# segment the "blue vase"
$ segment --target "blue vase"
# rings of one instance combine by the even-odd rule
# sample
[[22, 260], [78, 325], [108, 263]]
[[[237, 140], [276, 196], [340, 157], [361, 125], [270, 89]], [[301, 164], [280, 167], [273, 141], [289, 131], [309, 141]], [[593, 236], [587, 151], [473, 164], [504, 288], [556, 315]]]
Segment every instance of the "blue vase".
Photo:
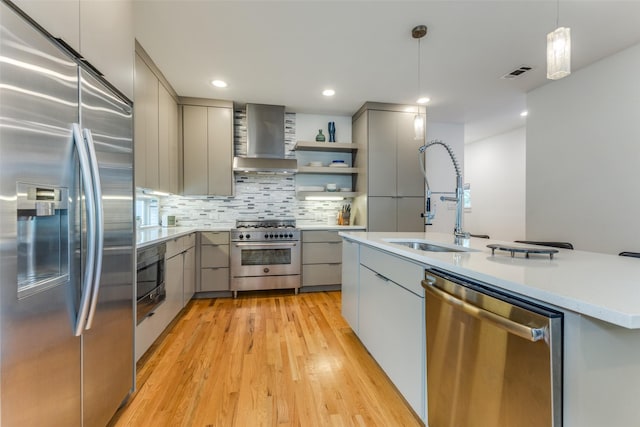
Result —
[[329, 142], [336, 142], [335, 137], [335, 122], [329, 122], [328, 125], [329, 138]]

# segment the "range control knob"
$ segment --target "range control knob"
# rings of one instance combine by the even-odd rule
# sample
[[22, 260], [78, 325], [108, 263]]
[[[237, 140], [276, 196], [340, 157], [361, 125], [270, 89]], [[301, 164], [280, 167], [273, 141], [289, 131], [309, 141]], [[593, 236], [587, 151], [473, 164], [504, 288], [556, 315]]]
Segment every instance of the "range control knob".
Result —
[[250, 237], [250, 234], [247, 234], [245, 235], [246, 239], [250, 239], [251, 235]]
[[268, 233], [265, 233], [265, 237], [264, 235], [265, 239], [266, 239], [270, 237]]
[[242, 235], [241, 233], [239, 236], [240, 239], [243, 239], [244, 237], [243, 233]]

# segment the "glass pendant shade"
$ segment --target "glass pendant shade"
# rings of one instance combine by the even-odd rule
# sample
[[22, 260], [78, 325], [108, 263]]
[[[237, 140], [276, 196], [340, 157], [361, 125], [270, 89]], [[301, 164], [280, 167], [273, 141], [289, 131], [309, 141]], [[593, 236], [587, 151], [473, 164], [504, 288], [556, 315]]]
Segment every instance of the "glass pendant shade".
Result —
[[568, 76], [571, 72], [571, 51], [570, 28], [560, 27], [555, 30], [547, 34], [547, 79], [556, 80]]
[[420, 140], [424, 139], [424, 132], [425, 128], [424, 123], [424, 118], [421, 114], [416, 114], [414, 118], [414, 128], [415, 138], [416, 140]]

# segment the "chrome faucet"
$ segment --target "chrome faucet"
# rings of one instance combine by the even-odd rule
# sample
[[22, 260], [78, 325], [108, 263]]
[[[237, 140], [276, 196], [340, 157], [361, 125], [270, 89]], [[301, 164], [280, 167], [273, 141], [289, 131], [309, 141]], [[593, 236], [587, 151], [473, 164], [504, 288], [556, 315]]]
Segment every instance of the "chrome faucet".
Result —
[[463, 180], [459, 165], [451, 147], [447, 144], [440, 140], [432, 140], [419, 148], [419, 158], [425, 180], [427, 187], [427, 212], [423, 216], [427, 218], [427, 224], [430, 224], [430, 220], [436, 215], [430, 210], [430, 198], [431, 194], [424, 164], [424, 152], [430, 147], [434, 145], [441, 145], [446, 149], [452, 161], [456, 175], [456, 197], [451, 197], [441, 196], [440, 201], [451, 201], [456, 202], [456, 219], [454, 231], [455, 238], [469, 238], [470, 234], [462, 229], [463, 217], [464, 191]]

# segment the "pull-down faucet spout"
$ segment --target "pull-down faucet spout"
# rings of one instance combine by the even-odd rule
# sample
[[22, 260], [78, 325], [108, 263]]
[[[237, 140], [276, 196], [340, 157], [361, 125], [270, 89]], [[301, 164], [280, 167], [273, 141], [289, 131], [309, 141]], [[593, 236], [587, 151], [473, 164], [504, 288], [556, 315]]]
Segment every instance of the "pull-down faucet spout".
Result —
[[[426, 149], [434, 145], [441, 145], [446, 149], [450, 157], [454, 167], [456, 175], [456, 197], [448, 197], [442, 196], [439, 198], [443, 201], [451, 201], [456, 202], [456, 219], [454, 231], [455, 238], [469, 238], [469, 233], [463, 231], [462, 225], [463, 221], [463, 213], [464, 193], [463, 180], [459, 165], [451, 147], [447, 144], [440, 140], [432, 140], [419, 148], [419, 158], [422, 172], [424, 176], [427, 188], [428, 200], [431, 193], [425, 168], [423, 156]], [[430, 210], [430, 199], [427, 202], [427, 211], [425, 215], [429, 220], [433, 218], [434, 214]]]

